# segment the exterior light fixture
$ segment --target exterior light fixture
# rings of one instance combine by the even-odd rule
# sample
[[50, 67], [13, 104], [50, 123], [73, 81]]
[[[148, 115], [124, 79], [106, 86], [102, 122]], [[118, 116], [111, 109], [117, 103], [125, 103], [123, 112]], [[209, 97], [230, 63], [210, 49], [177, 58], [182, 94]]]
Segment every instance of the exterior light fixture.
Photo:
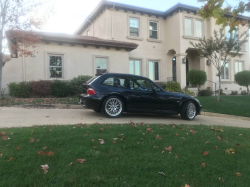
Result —
[[212, 62], [208, 59], [206, 62], [207, 65], [210, 65], [211, 63]]
[[186, 57], [182, 58], [182, 63], [185, 64], [186, 64]]

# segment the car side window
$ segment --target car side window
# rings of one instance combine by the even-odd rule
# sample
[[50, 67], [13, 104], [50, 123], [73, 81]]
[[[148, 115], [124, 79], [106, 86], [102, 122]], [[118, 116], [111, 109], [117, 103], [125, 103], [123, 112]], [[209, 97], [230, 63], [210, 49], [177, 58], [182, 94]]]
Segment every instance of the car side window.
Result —
[[156, 92], [162, 91], [157, 87], [150, 81], [146, 79], [140, 78], [134, 78], [130, 81], [130, 85], [131, 89], [139, 91], [153, 91], [154, 88]]
[[129, 79], [125, 78], [115, 77], [109, 77], [111, 78], [107, 78], [103, 83], [103, 85], [111, 86], [121, 88], [129, 88], [127, 89], [131, 88], [129, 86]]

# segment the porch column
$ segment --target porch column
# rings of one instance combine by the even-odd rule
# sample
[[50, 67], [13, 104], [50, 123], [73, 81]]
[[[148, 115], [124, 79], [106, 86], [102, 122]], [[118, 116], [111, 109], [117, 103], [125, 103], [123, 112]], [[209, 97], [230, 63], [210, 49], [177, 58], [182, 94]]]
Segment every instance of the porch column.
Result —
[[183, 58], [186, 58], [187, 53], [178, 53], [180, 54], [175, 54], [176, 58], [176, 66], [177, 82], [179, 82], [181, 86], [182, 89], [186, 87], [186, 62], [184, 65], [183, 60]]

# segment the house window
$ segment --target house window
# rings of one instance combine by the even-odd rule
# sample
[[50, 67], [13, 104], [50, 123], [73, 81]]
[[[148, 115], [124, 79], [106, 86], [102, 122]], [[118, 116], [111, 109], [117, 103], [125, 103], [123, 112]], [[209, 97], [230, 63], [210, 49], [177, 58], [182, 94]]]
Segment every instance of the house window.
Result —
[[227, 62], [224, 66], [224, 61], [221, 61], [221, 78], [225, 80], [228, 80], [229, 78], [229, 63]]
[[203, 21], [201, 20], [188, 17], [185, 17], [184, 24], [184, 34], [185, 36], [201, 38], [203, 37]]
[[149, 61], [149, 78], [154, 81], [160, 80], [159, 79], [159, 62], [151, 61]]
[[185, 18], [185, 36], [193, 36], [193, 19], [191, 18]]
[[158, 39], [158, 22], [151, 22], [153, 21], [149, 22], [149, 37], [152, 39]]
[[203, 36], [203, 21], [199, 20], [195, 20], [195, 37], [197, 37], [202, 38]]
[[243, 71], [243, 62], [235, 62], [235, 74], [239, 72]]
[[137, 75], [141, 75], [141, 61], [139, 60], [130, 60], [129, 63], [129, 73], [132, 74]]
[[107, 73], [107, 71], [108, 59], [106, 58], [95, 58], [96, 71], [96, 75], [98, 75], [102, 74]]
[[49, 55], [49, 66], [50, 78], [63, 78], [62, 72], [63, 56], [61, 55]]
[[133, 36], [138, 37], [139, 35], [139, 19], [135, 18], [130, 18], [130, 36]]
[[225, 29], [225, 35], [227, 40], [229, 40], [231, 36], [233, 39], [238, 33], [238, 28], [237, 26], [235, 31], [234, 29], [230, 34], [229, 30], [230, 32], [230, 26], [226, 26]]

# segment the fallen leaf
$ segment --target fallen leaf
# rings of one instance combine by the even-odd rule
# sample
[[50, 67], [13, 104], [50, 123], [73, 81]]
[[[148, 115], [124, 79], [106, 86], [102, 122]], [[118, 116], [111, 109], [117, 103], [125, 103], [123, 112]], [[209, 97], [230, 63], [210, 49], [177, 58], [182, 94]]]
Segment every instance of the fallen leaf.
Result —
[[221, 140], [221, 137], [219, 136], [217, 136], [217, 139]]
[[242, 147], [242, 145], [240, 144], [236, 144], [236, 147]]
[[100, 143], [100, 144], [104, 144], [105, 143], [103, 139], [99, 139]]
[[204, 154], [204, 155], [208, 155], [209, 153], [209, 151], [205, 151]]
[[162, 136], [161, 138], [158, 134], [156, 138], [157, 139], [162, 139]]
[[216, 151], [218, 148], [218, 146], [215, 146]]
[[175, 157], [176, 158], [178, 158], [177, 154]]
[[39, 142], [40, 140], [41, 139], [36, 139], [36, 142]]
[[158, 148], [158, 146], [153, 146], [153, 148]]
[[47, 146], [44, 146], [43, 148], [44, 150], [47, 149]]
[[13, 159], [13, 157], [12, 157], [7, 161], [12, 161]]
[[196, 131], [192, 130], [189, 131], [193, 134], [196, 134]]
[[242, 134], [239, 134], [239, 136], [242, 136]]
[[30, 143], [33, 143], [35, 139], [34, 138], [30, 138], [29, 142], [30, 140]]
[[96, 139], [92, 139], [93, 143], [95, 140]]
[[182, 139], [185, 139], [185, 137], [182, 137]]
[[113, 144], [116, 144], [118, 142], [114, 141], [113, 140]]
[[159, 174], [161, 174], [165, 176], [166, 176], [166, 174], [162, 172], [159, 172]]
[[97, 149], [97, 146], [94, 146], [94, 149]]
[[46, 153], [43, 151], [39, 151], [38, 154], [40, 156], [42, 156]]
[[140, 142], [137, 142], [137, 144], [140, 144]]
[[202, 162], [201, 167], [205, 167], [205, 163], [203, 163]]
[[6, 132], [0, 132], [0, 136], [2, 136], [6, 135]]
[[182, 177], [184, 178], [185, 176], [183, 173]]
[[84, 159], [77, 159], [76, 161], [80, 163], [82, 163], [86, 160]]
[[235, 173], [237, 177], [241, 177], [241, 175], [238, 171], [237, 173]]
[[208, 141], [206, 142], [204, 143], [207, 144], [210, 142]]
[[225, 180], [221, 177], [219, 177], [219, 181], [220, 179], [223, 183], [224, 181]]
[[8, 138], [8, 136], [3, 136], [1, 137], [3, 140], [7, 140]]
[[171, 146], [163, 148], [167, 151], [171, 151], [172, 149], [172, 147]]
[[233, 154], [237, 151], [235, 149], [231, 148], [230, 149], [226, 149], [225, 152], [229, 154]]
[[20, 150], [20, 148], [18, 147], [14, 148], [17, 150]]
[[104, 131], [104, 128], [100, 128], [99, 132], [100, 131]]
[[190, 185], [186, 184], [185, 183], [185, 187], [190, 187]]
[[48, 171], [49, 167], [46, 163], [46, 165], [41, 165], [42, 168], [40, 169], [44, 170], [44, 174], [46, 174]]
[[176, 136], [179, 136], [178, 132], [177, 134], [176, 132]]
[[54, 154], [54, 152], [50, 151], [45, 153], [47, 154], [45, 155], [49, 156], [53, 156]]
[[71, 166], [73, 165], [73, 162], [72, 162], [68, 165]]

